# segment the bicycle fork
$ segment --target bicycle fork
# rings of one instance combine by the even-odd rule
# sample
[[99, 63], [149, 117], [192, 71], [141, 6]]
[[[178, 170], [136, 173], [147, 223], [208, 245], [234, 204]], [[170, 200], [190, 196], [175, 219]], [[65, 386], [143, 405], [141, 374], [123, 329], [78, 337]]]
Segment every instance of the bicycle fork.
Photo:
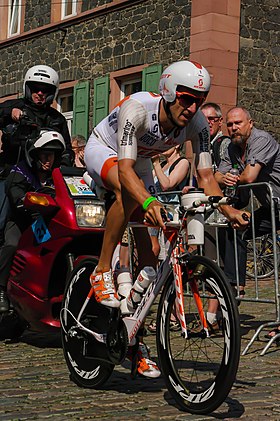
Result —
[[[182, 335], [186, 340], [189, 336], [189, 333], [187, 329], [186, 322], [186, 317], [184, 307], [184, 303], [183, 296], [184, 298], [183, 290], [182, 267], [179, 261], [179, 249], [177, 246], [174, 251], [173, 260], [173, 269], [175, 285], [175, 290], [176, 294], [175, 303], [176, 314], [179, 320], [181, 327]], [[193, 279], [188, 282], [190, 286], [191, 290], [198, 312], [202, 328], [206, 334], [206, 337], [210, 337], [209, 332], [207, 321], [203, 307], [203, 306], [196, 280]]]

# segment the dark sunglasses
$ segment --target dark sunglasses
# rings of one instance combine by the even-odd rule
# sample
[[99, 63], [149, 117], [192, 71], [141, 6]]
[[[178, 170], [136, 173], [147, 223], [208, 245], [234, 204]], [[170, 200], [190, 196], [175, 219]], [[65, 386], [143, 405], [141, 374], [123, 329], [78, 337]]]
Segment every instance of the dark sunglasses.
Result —
[[47, 94], [51, 92], [51, 88], [48, 86], [44, 84], [36, 83], [30, 83], [29, 86], [32, 93], [36, 93], [41, 92], [44, 94]]
[[206, 117], [207, 120], [211, 122], [218, 122], [219, 121], [221, 117], [213, 116], [210, 116]]
[[205, 99], [204, 97], [199, 98], [191, 95], [185, 92], [176, 92], [176, 96], [178, 99], [179, 103], [182, 107], [186, 108], [190, 107], [193, 103], [195, 103], [198, 109], [201, 106]]

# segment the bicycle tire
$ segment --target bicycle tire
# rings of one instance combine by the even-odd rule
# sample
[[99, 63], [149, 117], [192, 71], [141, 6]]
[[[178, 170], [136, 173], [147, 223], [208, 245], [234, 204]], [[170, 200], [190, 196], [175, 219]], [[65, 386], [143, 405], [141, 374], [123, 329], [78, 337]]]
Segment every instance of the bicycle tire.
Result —
[[[157, 345], [160, 364], [169, 392], [182, 409], [193, 414], [209, 414], [219, 407], [224, 401], [228, 395], [235, 379], [238, 368], [240, 353], [240, 334], [238, 310], [233, 294], [220, 268], [209, 258], [202, 256], [190, 256], [186, 267], [182, 266], [184, 289], [184, 304], [188, 336], [187, 340], [183, 338], [181, 330], [176, 332], [169, 329], [171, 315], [175, 300], [175, 291], [173, 274], [171, 274], [161, 296], [157, 318]], [[209, 293], [214, 291], [219, 300], [221, 310], [220, 331], [207, 337], [204, 330], [201, 326], [194, 298], [188, 290], [188, 281], [190, 277], [195, 278], [198, 285], [205, 313], [206, 315]], [[201, 295], [204, 290], [204, 297]]]
[[[108, 361], [106, 344], [101, 343], [77, 327], [76, 319], [89, 292], [90, 288], [90, 276], [97, 264], [97, 259], [89, 257], [82, 260], [72, 272], [66, 286], [61, 313], [62, 339], [62, 343], [64, 355], [70, 374], [70, 379], [80, 387], [93, 388], [98, 388], [105, 383], [110, 376], [114, 368], [114, 364]], [[107, 331], [106, 321], [108, 320], [107, 308], [97, 303], [93, 297], [90, 298], [80, 322], [88, 328], [101, 333]]]
[[[274, 265], [273, 244], [272, 237], [268, 234], [261, 237], [256, 238], [255, 248], [252, 240], [247, 240], [247, 252], [246, 275], [250, 278], [255, 278], [254, 267], [254, 253], [256, 253], [256, 263], [257, 273], [256, 275], [257, 279], [264, 279], [268, 278], [272, 276], [274, 272]], [[279, 267], [280, 261], [280, 246], [278, 242], [276, 243], [277, 263]]]

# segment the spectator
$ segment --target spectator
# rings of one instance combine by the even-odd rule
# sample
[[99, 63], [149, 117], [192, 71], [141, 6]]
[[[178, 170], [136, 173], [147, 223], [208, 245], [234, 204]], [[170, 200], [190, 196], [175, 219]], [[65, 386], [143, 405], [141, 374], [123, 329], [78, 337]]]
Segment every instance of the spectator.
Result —
[[11, 167], [24, 158], [24, 148], [18, 141], [26, 141], [26, 133], [27, 125], [19, 124], [24, 114], [34, 125], [34, 136], [37, 136], [41, 128], [46, 128], [57, 131], [63, 136], [66, 146], [62, 159], [61, 164], [71, 166], [74, 159], [74, 153], [71, 147], [71, 141], [66, 120], [63, 115], [51, 106], [57, 95], [59, 84], [59, 77], [56, 71], [50, 67], [45, 65], [37, 65], [30, 68], [25, 75], [23, 85], [23, 98], [18, 99], [8, 100], [0, 104], [0, 128], [2, 131], [2, 151], [0, 155], [0, 233], [3, 231], [9, 210], [5, 194], [5, 180], [10, 172]]
[[45, 130], [40, 132], [40, 137], [33, 142], [26, 145], [26, 158], [13, 167], [10, 174], [6, 180], [6, 192], [10, 202], [11, 210], [5, 229], [5, 241], [0, 253], [0, 314], [9, 310], [9, 303], [6, 291], [10, 268], [15, 251], [22, 232], [33, 222], [32, 214], [24, 208], [23, 203], [25, 195], [28, 191], [34, 191], [46, 186], [52, 186], [51, 173], [53, 168], [60, 165], [61, 155], [65, 148], [65, 144], [61, 135], [58, 132]]
[[84, 156], [84, 151], [86, 143], [86, 140], [84, 136], [80, 135], [73, 135], [71, 139], [72, 148], [75, 154], [74, 166], [77, 167], [85, 167]]
[[209, 126], [211, 142], [211, 152], [213, 163], [214, 171], [216, 171], [225, 152], [231, 139], [223, 134], [222, 129], [223, 119], [221, 109], [219, 105], [215, 103], [208, 102], [201, 106], [201, 110], [205, 116], [208, 122]]
[[[180, 146], [175, 146], [167, 151], [157, 155], [152, 158], [154, 179], [156, 191], [157, 193], [174, 190], [182, 190], [184, 186], [186, 186], [188, 181], [189, 163], [187, 159], [180, 154], [182, 147]], [[158, 256], [161, 248], [164, 249], [164, 242], [161, 237], [159, 242], [159, 228], [149, 228], [149, 232], [151, 237], [153, 250], [156, 256]], [[160, 201], [167, 202], [179, 203], [179, 197], [176, 195], [160, 195]], [[160, 156], [166, 158], [164, 161], [160, 162]]]
[[[255, 127], [249, 111], [243, 107], [234, 107], [228, 111], [226, 118], [227, 126], [231, 141], [214, 177], [222, 187], [237, 184], [235, 183], [244, 184], [262, 182], [269, 182], [273, 190], [273, 195], [276, 199], [280, 197], [280, 147], [276, 140], [268, 133]], [[253, 191], [262, 206], [254, 212], [255, 221], [256, 237], [271, 232], [271, 219], [270, 198], [266, 188], [262, 187], [254, 187]], [[226, 243], [224, 259], [224, 271], [231, 284], [235, 286], [237, 278], [234, 259], [233, 231], [230, 228], [226, 230]], [[244, 288], [245, 284], [246, 266], [246, 244], [245, 239], [253, 238], [250, 228], [246, 233], [244, 237], [238, 236], [238, 259], [240, 290], [240, 296], [245, 294]], [[234, 164], [238, 165], [240, 176], [235, 176], [229, 173]], [[276, 212], [275, 216], [277, 229], [280, 229], [279, 216], [279, 211], [276, 204]], [[271, 335], [276, 334], [272, 330]]]
[[[207, 102], [201, 106], [201, 110], [207, 119], [209, 126], [211, 142], [211, 154], [214, 172], [216, 171], [225, 153], [230, 142], [230, 138], [222, 133], [222, 128], [223, 120], [221, 108], [218, 104], [211, 102]], [[226, 222], [226, 218], [216, 209], [208, 217], [207, 221], [209, 225], [205, 225], [205, 230], [210, 234], [213, 239], [216, 235], [216, 229], [213, 224]], [[209, 258], [216, 259], [217, 257], [217, 250], [215, 244], [205, 235], [205, 253]], [[218, 230], [219, 237], [218, 239], [220, 247], [223, 247], [224, 236], [221, 232], [222, 228]], [[209, 313], [208, 318], [211, 322], [212, 317]]]

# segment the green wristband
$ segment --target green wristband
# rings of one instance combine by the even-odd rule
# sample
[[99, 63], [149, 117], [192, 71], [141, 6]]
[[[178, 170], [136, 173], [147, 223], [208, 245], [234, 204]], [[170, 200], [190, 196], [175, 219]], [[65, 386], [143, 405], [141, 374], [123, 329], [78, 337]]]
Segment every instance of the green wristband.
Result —
[[147, 198], [144, 202], [142, 206], [143, 210], [146, 211], [147, 211], [148, 207], [150, 204], [152, 202], [158, 200], [155, 197], [151, 196]]

